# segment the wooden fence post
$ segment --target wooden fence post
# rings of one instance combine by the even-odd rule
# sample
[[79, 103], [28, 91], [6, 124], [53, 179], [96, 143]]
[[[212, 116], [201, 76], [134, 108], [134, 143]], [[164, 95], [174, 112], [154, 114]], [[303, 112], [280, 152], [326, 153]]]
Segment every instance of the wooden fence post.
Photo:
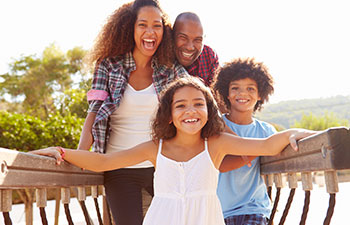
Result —
[[43, 208], [47, 206], [47, 192], [46, 188], [40, 188], [36, 189], [36, 204], [38, 208]]
[[302, 172], [301, 175], [302, 182], [302, 186], [304, 191], [309, 191], [313, 190], [312, 177], [312, 173], [310, 172]]
[[338, 192], [339, 192], [338, 181], [338, 177], [336, 171], [325, 171], [324, 174], [325, 181], [326, 185], [326, 189], [329, 194], [334, 194]]
[[290, 189], [295, 188], [299, 187], [298, 186], [296, 173], [288, 173], [288, 184]]
[[0, 189], [0, 211], [3, 212], [10, 212], [12, 209], [12, 190], [4, 190]]

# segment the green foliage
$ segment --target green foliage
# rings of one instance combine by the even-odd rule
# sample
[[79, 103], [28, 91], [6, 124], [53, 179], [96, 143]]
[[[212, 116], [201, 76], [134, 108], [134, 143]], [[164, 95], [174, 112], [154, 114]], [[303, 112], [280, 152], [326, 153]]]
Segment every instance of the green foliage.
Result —
[[86, 51], [79, 47], [74, 48], [65, 54], [58, 47], [52, 44], [45, 49], [40, 57], [35, 56], [35, 55], [23, 56], [10, 64], [10, 72], [0, 75], [0, 80], [4, 80], [0, 84], [0, 94], [8, 94], [19, 104], [21, 104], [21, 109], [24, 111], [15, 111], [18, 112], [25, 112], [31, 115], [45, 119], [51, 114], [57, 112], [57, 107], [55, 104], [55, 97], [62, 95], [66, 90], [71, 89], [74, 83], [73, 77], [79, 75], [81, 79], [85, 82], [84, 78], [86, 74], [82, 68], [82, 61]]
[[85, 118], [87, 114], [88, 104], [86, 98], [86, 90], [82, 89], [70, 89], [65, 91], [63, 96], [61, 98], [60, 103], [61, 105], [60, 109], [60, 113], [63, 115], [70, 115], [68, 114], [74, 115], [80, 118]]
[[349, 121], [345, 119], [341, 119], [337, 118], [333, 113], [328, 114], [327, 112], [324, 116], [315, 116], [311, 113], [308, 114], [310, 115], [303, 115], [302, 119], [298, 122], [295, 122], [295, 123], [292, 127], [302, 128], [314, 130], [324, 130], [331, 127], [348, 126], [349, 126]]
[[63, 146], [69, 148], [76, 148], [78, 145], [80, 134], [84, 120], [70, 115], [62, 116], [58, 114], [50, 115], [47, 120], [44, 121], [36, 117], [21, 114], [11, 113], [4, 111], [0, 111], [0, 132], [1, 136], [0, 141], [0, 147], [11, 149], [16, 149], [21, 151], [25, 151], [42, 148], [50, 146]]

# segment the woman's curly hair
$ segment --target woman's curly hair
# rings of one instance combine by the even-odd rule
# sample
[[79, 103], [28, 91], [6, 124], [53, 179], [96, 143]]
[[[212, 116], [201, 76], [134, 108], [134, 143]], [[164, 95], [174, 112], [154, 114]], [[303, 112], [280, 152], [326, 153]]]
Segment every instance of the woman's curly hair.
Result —
[[212, 87], [215, 93], [220, 106], [224, 105], [228, 111], [231, 106], [229, 99], [227, 98], [229, 94], [229, 87], [231, 82], [247, 78], [254, 80], [257, 84], [258, 88], [258, 94], [261, 99], [256, 104], [254, 108], [254, 112], [261, 110], [263, 104], [268, 101], [269, 97], [274, 91], [273, 83], [273, 79], [269, 72], [267, 67], [261, 62], [256, 62], [254, 58], [249, 58], [243, 59], [239, 58], [225, 64], [219, 71], [216, 75], [213, 82]]
[[208, 118], [207, 122], [203, 128], [202, 127], [201, 136], [203, 138], [207, 138], [211, 136], [218, 135], [224, 130], [224, 122], [220, 116], [217, 104], [210, 90], [199, 78], [187, 75], [189, 76], [178, 78], [171, 83], [169, 85], [162, 93], [160, 99], [155, 119], [152, 122], [152, 140], [163, 139], [168, 139], [173, 138], [176, 134], [176, 128], [173, 123], [168, 124], [172, 119], [172, 110], [173, 97], [176, 91], [184, 87], [192, 87], [202, 92], [205, 98], [207, 106], [208, 112]]
[[156, 57], [159, 63], [170, 67], [173, 63], [175, 59], [172, 35], [171, 34], [171, 25], [167, 16], [162, 10], [157, 0], [137, 0], [123, 5], [112, 13], [108, 18], [106, 23], [96, 38], [95, 43], [91, 50], [85, 59], [89, 66], [94, 67], [94, 64], [99, 62], [105, 58], [120, 56], [132, 51], [135, 45], [134, 36], [134, 27], [139, 9], [146, 6], [153, 6], [160, 10], [163, 24], [163, 35], [162, 40], [155, 54]]

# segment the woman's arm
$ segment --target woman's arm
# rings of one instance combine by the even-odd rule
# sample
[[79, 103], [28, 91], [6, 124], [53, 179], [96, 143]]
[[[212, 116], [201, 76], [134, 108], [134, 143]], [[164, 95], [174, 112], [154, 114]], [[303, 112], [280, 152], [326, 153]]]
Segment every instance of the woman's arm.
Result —
[[125, 167], [137, 164], [144, 161], [149, 160], [154, 164], [155, 164], [157, 148], [156, 144], [152, 140], [138, 145], [130, 149], [123, 151], [104, 154], [97, 153], [84, 150], [63, 149], [63, 151], [58, 147], [49, 147], [49, 148], [32, 151], [30, 153], [39, 155], [50, 156], [55, 158], [58, 165], [62, 160], [63, 162], [62, 155], [64, 155], [64, 160], [77, 166], [83, 168], [93, 171], [98, 172], [111, 170]]
[[94, 112], [89, 112], [85, 120], [81, 135], [78, 147], [79, 150], [89, 150], [92, 144], [93, 144], [92, 127], [96, 117], [96, 113]]

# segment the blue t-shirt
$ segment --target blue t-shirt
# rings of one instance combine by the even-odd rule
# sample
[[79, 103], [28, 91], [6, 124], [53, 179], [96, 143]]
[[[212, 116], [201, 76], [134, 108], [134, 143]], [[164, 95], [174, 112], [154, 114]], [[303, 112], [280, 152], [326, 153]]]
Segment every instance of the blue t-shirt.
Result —
[[[250, 214], [261, 214], [269, 218], [271, 211], [271, 207], [270, 200], [268, 196], [265, 184], [260, 174], [260, 165], [259, 156], [251, 162], [252, 166], [250, 168], [246, 165], [240, 168], [224, 173], [220, 173], [217, 193], [220, 200], [225, 218], [232, 216]], [[234, 123], [227, 119], [223, 114], [223, 118], [228, 127], [232, 129], [238, 136], [245, 137], [264, 138], [276, 133], [275, 127], [265, 122], [253, 118], [253, 123], [246, 125], [239, 125]]]

